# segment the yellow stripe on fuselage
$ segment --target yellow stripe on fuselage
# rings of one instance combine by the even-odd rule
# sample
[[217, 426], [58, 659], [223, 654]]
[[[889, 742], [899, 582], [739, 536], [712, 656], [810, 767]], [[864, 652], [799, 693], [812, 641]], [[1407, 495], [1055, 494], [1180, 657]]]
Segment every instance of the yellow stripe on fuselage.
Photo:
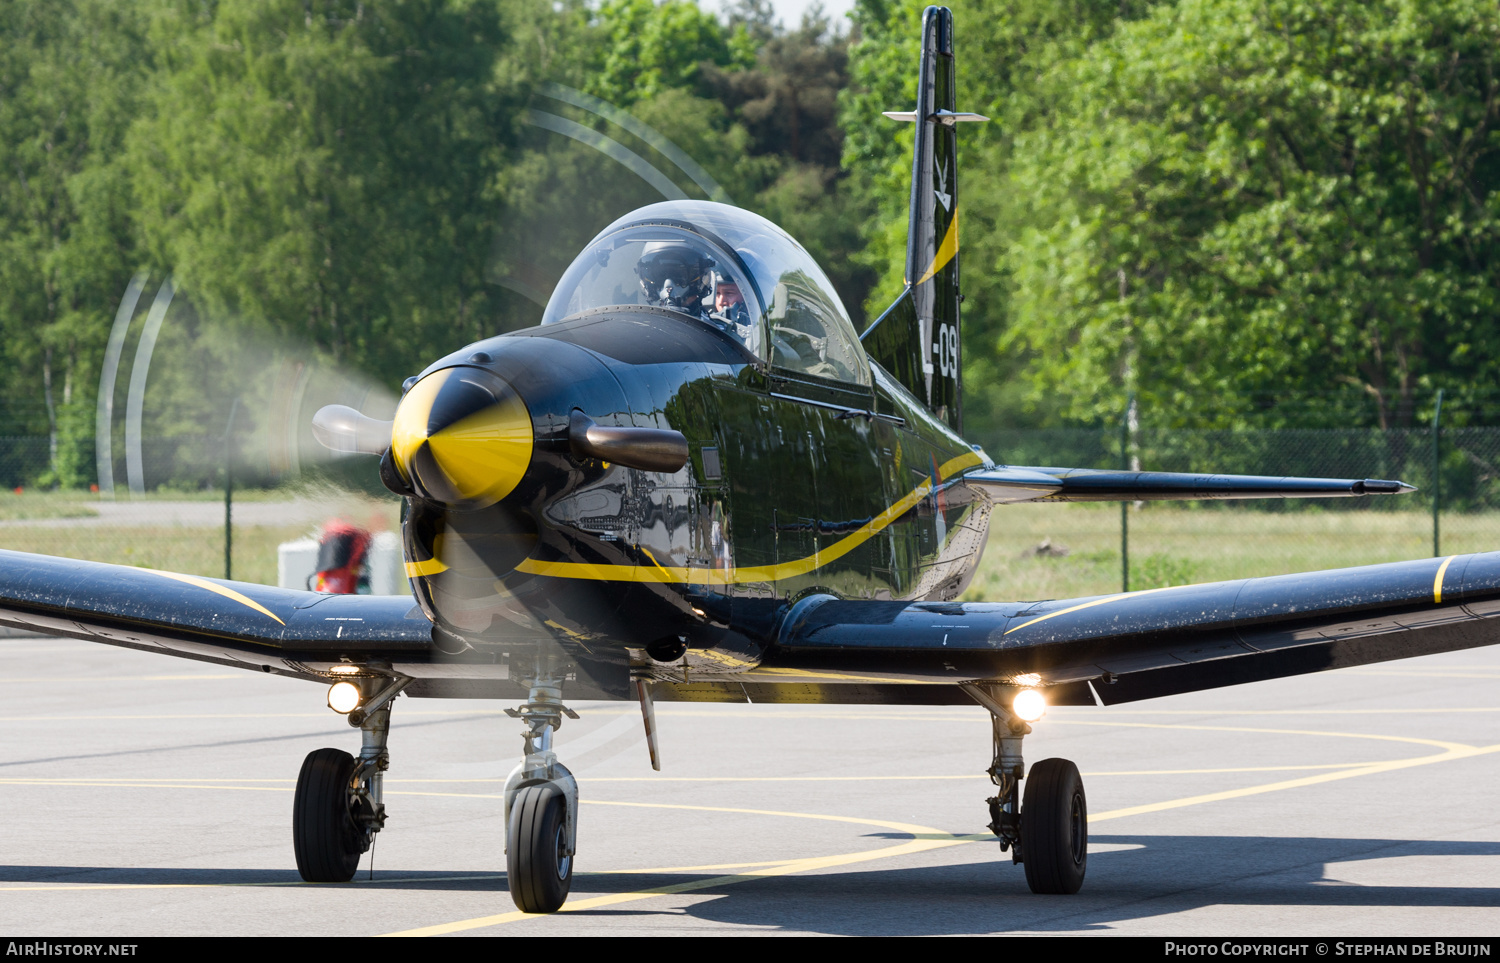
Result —
[[661, 566], [650, 554], [651, 565], [546, 561], [528, 558], [517, 566], [516, 571], [527, 574], [565, 578], [669, 584], [721, 585], [779, 581], [804, 575], [847, 554], [882, 531], [930, 494], [935, 483], [983, 461], [977, 453], [971, 451], [950, 459], [938, 468], [938, 479], [927, 479], [902, 498], [847, 536], [805, 558], [771, 565], [729, 568], [725, 569]]
[[405, 570], [408, 578], [438, 574], [447, 570], [447, 566], [436, 558], [414, 562], [409, 561], [405, 563]]

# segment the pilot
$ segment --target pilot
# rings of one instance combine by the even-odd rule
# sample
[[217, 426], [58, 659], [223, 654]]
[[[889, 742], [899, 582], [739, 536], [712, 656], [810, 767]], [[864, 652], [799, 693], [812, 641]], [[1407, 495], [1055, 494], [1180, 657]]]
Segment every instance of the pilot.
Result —
[[713, 310], [708, 317], [743, 343], [748, 344], [753, 333], [753, 328], [743, 295], [737, 283], [732, 279], [721, 273], [715, 273]]
[[711, 255], [689, 243], [677, 241], [654, 241], [646, 244], [635, 268], [646, 304], [680, 311], [729, 334], [753, 350], [756, 330], [752, 322], [740, 288], [732, 278], [716, 270], [717, 262]]
[[702, 320], [707, 314], [707, 302], [711, 299], [714, 259], [706, 253], [686, 243], [673, 241], [657, 241], [646, 244], [635, 268], [646, 303], [654, 306], [675, 309]]

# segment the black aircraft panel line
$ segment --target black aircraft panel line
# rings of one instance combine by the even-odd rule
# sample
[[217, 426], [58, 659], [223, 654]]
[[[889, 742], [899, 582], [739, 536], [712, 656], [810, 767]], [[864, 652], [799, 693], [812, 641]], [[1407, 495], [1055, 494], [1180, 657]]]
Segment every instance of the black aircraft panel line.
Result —
[[1389, 497], [1415, 490], [1401, 481], [1116, 471], [999, 464], [963, 438], [956, 124], [986, 119], [957, 109], [953, 14], [932, 6], [923, 15], [916, 108], [886, 114], [916, 127], [905, 290], [861, 335], [817, 261], [774, 223], [728, 204], [684, 199], [646, 206], [605, 227], [565, 270], [536, 327], [479, 341], [435, 361], [406, 381], [392, 422], [334, 405], [316, 413], [313, 434], [331, 450], [370, 455], [369, 470], [404, 501], [402, 547], [411, 595], [384, 597], [325, 594], [46, 556], [0, 551], [0, 624], [321, 683], [329, 706], [362, 733], [358, 754], [327, 747], [307, 756], [296, 787], [292, 839], [298, 870], [306, 881], [349, 881], [387, 818], [381, 789], [396, 696], [505, 699], [525, 725], [521, 760], [504, 785], [508, 885], [523, 912], [554, 912], [567, 901], [577, 844], [578, 785], [552, 746], [572, 699], [638, 701], [653, 768], [659, 768], [654, 702], [980, 704], [993, 718], [989, 826], [1036, 893], [1076, 893], [1086, 876], [1088, 825], [1084, 784], [1072, 762], [1049, 758], [1028, 769], [1021, 746], [1049, 705], [1107, 705], [1500, 642], [1500, 552], [1051, 601], [957, 602], [978, 567], [992, 518], [1017, 502]]

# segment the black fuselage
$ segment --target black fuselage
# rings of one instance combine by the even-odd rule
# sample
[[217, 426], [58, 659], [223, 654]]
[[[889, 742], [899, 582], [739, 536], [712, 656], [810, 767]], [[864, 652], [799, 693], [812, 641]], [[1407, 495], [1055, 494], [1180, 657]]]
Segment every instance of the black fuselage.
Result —
[[[952, 479], [985, 460], [877, 368], [869, 388], [768, 368], [726, 335], [685, 315], [650, 307], [611, 307], [472, 345], [431, 365], [422, 377], [453, 366], [479, 367], [507, 383], [523, 400], [532, 420], [534, 447], [522, 481], [497, 505], [464, 510], [410, 496], [404, 528], [409, 573], [443, 651], [459, 662], [525, 664], [536, 658], [564, 658], [575, 665], [579, 683], [622, 696], [631, 666], [676, 667], [690, 677], [732, 673], [759, 664], [789, 608], [810, 595], [854, 599], [952, 599], [964, 588], [983, 547], [989, 504]], [[648, 472], [576, 456], [568, 438], [569, 418], [576, 409], [603, 426], [673, 429], [688, 438], [690, 461], [676, 473]]]

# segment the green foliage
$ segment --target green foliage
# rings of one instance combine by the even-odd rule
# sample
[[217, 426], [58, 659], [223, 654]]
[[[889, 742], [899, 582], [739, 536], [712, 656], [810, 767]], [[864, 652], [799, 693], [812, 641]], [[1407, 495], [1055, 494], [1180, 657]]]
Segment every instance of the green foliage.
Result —
[[56, 451], [48, 471], [38, 478], [39, 485], [66, 489], [84, 489], [95, 482], [96, 465], [94, 436], [95, 424], [95, 409], [92, 399], [58, 405], [56, 420]]
[[[973, 426], [1114, 422], [1132, 392], [1159, 425], [1227, 426], [1265, 421], [1257, 408], [1268, 398], [1316, 398], [1297, 415], [1303, 424], [1409, 424], [1436, 386], [1474, 406], [1490, 389], [1500, 350], [1489, 316], [1495, 307], [1496, 40], [1500, 13], [1477, 0], [1408, 0], [1332, 5], [1285, 0], [1104, 3], [1087, 0], [981, 0], [955, 10], [960, 104], [996, 119], [961, 143], [967, 418]], [[874, 199], [863, 258], [885, 269], [871, 306], [900, 290], [895, 265], [904, 240], [905, 214], [895, 196], [905, 153], [877, 112], [909, 102], [919, 3], [862, 0], [855, 14], [863, 36], [852, 52], [853, 87], [845, 96], [846, 162], [857, 190]]]
[[1056, 112], [1017, 139], [1009, 187], [1024, 200], [1004, 262], [1014, 289], [1011, 324], [1001, 347], [1036, 351], [1038, 388], [1064, 394], [1076, 418], [1119, 411], [1125, 392], [1135, 391], [1151, 409], [1183, 412], [1182, 420], [1228, 424], [1259, 393], [1313, 393], [1339, 383], [1379, 399], [1379, 424], [1410, 423], [1415, 393], [1436, 378], [1466, 380], [1500, 360], [1492, 323], [1497, 264], [1495, 86], [1500, 18], [1491, 4], [1410, 2], [1346, 5], [1182, 0], [1126, 27], [1053, 70], [1046, 82]]
[[881, 116], [882, 111], [910, 109], [915, 97], [921, 14], [926, 5], [915, 0], [856, 0], [853, 16], [859, 39], [850, 48], [850, 86], [840, 95], [841, 121], [845, 134], [842, 163], [849, 176], [849, 193], [860, 202], [854, 210], [864, 215], [865, 246], [853, 258], [875, 277], [874, 285], [864, 305], [867, 318], [872, 320], [902, 292], [913, 142], [912, 127], [896, 124]]
[[1132, 559], [1130, 567], [1130, 589], [1135, 590], [1161, 588], [1192, 583], [1196, 577], [1195, 565], [1189, 560], [1162, 553], [1151, 553], [1138, 560]]
[[398, 5], [325, 2], [311, 15], [299, 0], [225, 0], [207, 22], [196, 4], [168, 5], [153, 26], [152, 37], [168, 62], [152, 92], [152, 115], [134, 125], [128, 153], [145, 245], [155, 262], [173, 270], [204, 309], [308, 340], [387, 378], [398, 381], [420, 356], [448, 350], [485, 333], [484, 258], [493, 224], [485, 209], [499, 179], [517, 91], [495, 79], [496, 52], [505, 42], [494, 4], [416, 0]]
[[[727, 26], [704, 15], [689, 32], [680, 0], [657, 7], [649, 3], [604, 5], [596, 24], [568, 26], [574, 57], [552, 62], [552, 76], [621, 104], [703, 166], [734, 202], [768, 217], [797, 237], [824, 267], [845, 301], [857, 315], [873, 274], [850, 257], [862, 244], [858, 216], [838, 166], [843, 141], [837, 115], [838, 91], [846, 85], [847, 35], [833, 30], [826, 18], [812, 14], [793, 30], [774, 28], [765, 0], [750, 0], [730, 9]], [[635, 208], [662, 199], [653, 187], [602, 155], [552, 132], [525, 136], [520, 154], [508, 169], [498, 235], [490, 275], [499, 284], [538, 303], [583, 244], [609, 222]], [[645, 159], [691, 198], [705, 193], [646, 142], [588, 112], [539, 97], [532, 106], [598, 131]], [[640, 66], [642, 35], [683, 27], [657, 47], [675, 51], [680, 70], [631, 72], [626, 83], [610, 64]], [[706, 39], [716, 29], [727, 44], [727, 59]], [[535, 306], [513, 311], [517, 321], [535, 322]]]
[[673, 178], [690, 197], [704, 193], [653, 147], [595, 115], [537, 95], [537, 80], [599, 93], [653, 126], [708, 169], [736, 202], [764, 212], [802, 237], [854, 306], [862, 302], [869, 275], [849, 255], [863, 243], [836, 163], [843, 144], [834, 106], [845, 75], [846, 37], [815, 16], [792, 31], [774, 27], [766, 0], [742, 0], [722, 21], [689, 0], [558, 0], [419, 0], [374, 4], [348, 0], [11, 0], [0, 4], [0, 255], [0, 435], [48, 435], [49, 463], [15, 476], [26, 483], [86, 486], [92, 479], [92, 415], [103, 350], [120, 296], [132, 274], [149, 269], [151, 280], [127, 340], [116, 402], [119, 423], [133, 350], [152, 291], [170, 274], [178, 289], [153, 360], [145, 416], [146, 436], [176, 446], [186, 465], [210, 464], [232, 398], [243, 399], [246, 436], [265, 440], [299, 364], [364, 374], [391, 387], [434, 357], [475, 339], [534, 323], [552, 283], [584, 242], [612, 219], [661, 197], [634, 173], [591, 148], [527, 124], [527, 108], [551, 112], [610, 136]]
[[647, 0], [603, 0], [597, 19], [608, 40], [601, 61], [586, 87], [587, 91], [624, 108], [669, 88], [694, 84], [703, 63], [725, 66], [749, 53], [743, 39], [731, 49], [730, 39], [716, 18], [690, 0], [664, 0], [660, 4]]
[[[0, 170], [0, 317], [0, 390], [14, 414], [7, 432], [50, 433], [60, 457], [73, 449], [75, 442], [59, 438], [71, 406], [88, 407], [114, 304], [135, 266], [128, 185], [117, 159], [128, 126], [135, 113], [148, 62], [140, 53], [144, 24], [138, 10], [99, 0], [60, 0], [46, 3], [0, 3]], [[54, 463], [50, 470], [70, 484], [83, 482], [73, 467]]]
[[724, 69], [705, 64], [700, 86], [725, 108], [743, 135], [731, 149], [738, 156], [727, 182], [736, 185], [738, 202], [774, 221], [802, 243], [826, 271], [852, 316], [857, 320], [877, 273], [856, 256], [863, 244], [861, 229], [865, 206], [840, 168], [844, 137], [839, 122], [840, 94], [848, 85], [848, 34], [836, 30], [818, 10], [810, 11], [796, 28], [777, 32], [768, 26], [769, 6], [762, 5], [758, 13], [742, 14], [735, 32], [757, 39], [753, 64]]

